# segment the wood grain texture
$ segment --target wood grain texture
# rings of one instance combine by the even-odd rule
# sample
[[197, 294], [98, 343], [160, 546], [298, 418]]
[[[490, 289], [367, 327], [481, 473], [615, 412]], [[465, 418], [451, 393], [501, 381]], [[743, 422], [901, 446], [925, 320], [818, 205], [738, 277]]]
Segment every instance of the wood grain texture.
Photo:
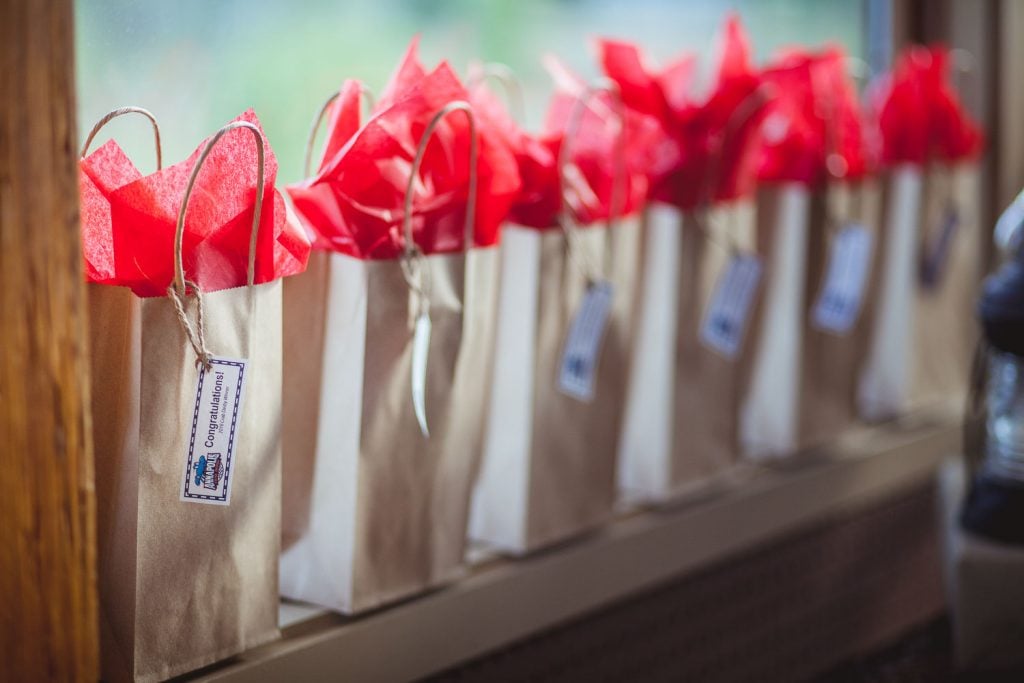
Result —
[[93, 473], [89, 428], [84, 298], [79, 240], [71, 0], [3, 0], [0, 4], [0, 326], [0, 593], [5, 603], [0, 611], [0, 679], [12, 681], [97, 680], [98, 665]]

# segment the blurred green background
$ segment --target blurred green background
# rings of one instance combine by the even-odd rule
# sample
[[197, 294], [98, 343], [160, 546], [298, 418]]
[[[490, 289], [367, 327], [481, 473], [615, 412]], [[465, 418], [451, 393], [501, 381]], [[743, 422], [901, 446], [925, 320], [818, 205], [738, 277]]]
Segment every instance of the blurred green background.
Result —
[[[428, 67], [446, 57], [463, 76], [471, 59], [503, 62], [515, 70], [524, 84], [528, 126], [539, 124], [552, 87], [540, 61], [544, 54], [553, 53], [585, 76], [596, 75], [591, 39], [601, 35], [638, 41], [657, 60], [686, 51], [698, 53], [704, 80], [711, 67], [715, 38], [728, 11], [740, 12], [759, 59], [767, 59], [780, 45], [840, 43], [855, 57], [864, 54], [863, 7], [858, 0], [419, 0], [301, 0], [175, 0], [171, 2], [128, 0], [77, 0], [76, 9], [79, 126], [82, 139], [98, 118], [111, 108], [131, 104], [150, 108], [162, 124], [165, 165], [181, 160], [206, 136], [250, 106], [258, 113], [280, 164], [279, 183], [301, 179], [305, 141], [311, 120], [326, 97], [348, 77], [359, 78], [378, 92], [414, 34], [421, 33], [421, 54]], [[145, 123], [125, 117], [110, 124], [93, 145], [114, 134], [145, 173], [153, 169], [152, 143]]]

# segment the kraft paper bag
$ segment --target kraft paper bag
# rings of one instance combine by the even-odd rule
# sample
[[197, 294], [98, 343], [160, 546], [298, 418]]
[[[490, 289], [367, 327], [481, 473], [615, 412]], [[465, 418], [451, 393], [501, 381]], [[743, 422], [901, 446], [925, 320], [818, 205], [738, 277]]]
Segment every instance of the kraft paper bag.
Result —
[[981, 275], [982, 243], [978, 217], [979, 171], [977, 163], [965, 162], [947, 166], [936, 162], [930, 165], [924, 180], [923, 199], [917, 246], [918, 251], [916, 279], [910, 406], [915, 408], [950, 400], [962, 401], [966, 395], [973, 353], [979, 337], [974, 310]]
[[104, 679], [112, 680], [161, 680], [198, 668], [277, 638], [277, 562], [280, 522], [281, 284], [276, 282], [203, 294], [206, 345], [217, 358], [240, 358], [248, 361], [231, 470], [231, 497], [227, 506], [180, 501], [199, 376], [194, 356], [170, 298], [139, 298], [126, 288], [89, 284], [94, 435], [97, 468], [98, 534]]
[[[82, 214], [89, 228], [104, 227], [96, 218], [106, 215], [107, 241], [88, 233], [87, 246], [94, 252], [113, 241], [116, 262], [134, 264], [144, 250], [154, 263], [164, 260], [171, 288], [161, 274], [116, 270], [110, 284], [89, 284], [91, 398], [95, 452], [102, 675], [104, 680], [163, 680], [213, 663], [275, 639], [278, 634], [277, 559], [280, 539], [281, 275], [304, 268], [308, 243], [290, 225], [273, 185], [276, 165], [251, 111], [216, 132], [190, 160], [108, 191], [104, 211]], [[295, 260], [283, 259], [282, 237], [297, 236]], [[215, 149], [217, 141], [239, 128], [248, 128]], [[110, 114], [97, 127], [119, 113], [138, 110], [130, 107]]]
[[715, 288], [730, 259], [730, 247], [754, 251], [754, 215], [752, 202], [740, 202], [713, 208], [703, 226], [696, 216], [667, 205], [652, 205], [645, 213], [643, 229], [643, 266], [638, 289], [637, 319], [625, 420], [621, 442], [618, 483], [627, 499], [665, 503], [727, 483], [737, 470], [739, 456], [738, 425], [740, 399], [749, 380], [752, 356], [750, 352], [757, 335], [757, 302], [752, 305], [743, 342], [735, 358], [729, 358], [705, 345], [700, 338], [701, 327]]
[[678, 362], [676, 386], [679, 399], [675, 412], [674, 459], [678, 464], [678, 479], [686, 489], [701, 488], [718, 483], [733, 472], [741, 456], [740, 427], [742, 400], [748, 391], [753, 371], [754, 352], [760, 336], [764, 291], [761, 283], [755, 287], [743, 335], [736, 355], [730, 358], [707, 346], [701, 338], [701, 330], [717, 287], [735, 253], [756, 256], [763, 265], [764, 259], [757, 241], [754, 207], [751, 202], [738, 202], [712, 209], [706, 227], [701, 227], [690, 213], [685, 217], [680, 271], [679, 333], [676, 350]]
[[469, 252], [423, 256], [431, 282], [430, 312], [431, 328], [425, 384], [425, 404], [429, 437], [423, 434], [415, 415], [410, 385], [417, 303], [403, 275], [400, 260], [365, 260], [323, 251], [313, 253], [307, 272], [285, 282], [284, 536], [281, 563], [281, 589], [283, 596], [320, 604], [349, 614], [366, 610], [448, 582], [462, 575], [470, 494], [481, 453], [493, 354], [498, 248], [475, 248]]
[[[640, 241], [638, 217], [630, 217], [610, 228], [595, 226], [575, 229], [575, 259], [562, 230], [504, 227], [493, 388], [489, 398], [491, 414], [479, 479], [473, 493], [469, 536], [513, 554], [522, 554], [562, 541], [598, 527], [612, 515], [616, 497], [616, 461], [632, 339], [632, 315]], [[558, 386], [566, 339], [590, 284], [580, 261], [603, 263], [602, 274], [612, 286], [611, 306], [595, 370], [592, 398], [587, 402], [565, 394]]]
[[[798, 443], [801, 449], [813, 448], [833, 441], [857, 421], [857, 379], [867, 351], [870, 303], [876, 281], [875, 254], [879, 240], [877, 227], [879, 195], [877, 184], [869, 179], [854, 183], [832, 183], [813, 196], [808, 240], [802, 351]], [[822, 325], [816, 309], [827, 285], [831, 263], [841, 231], [851, 229], [865, 230], [868, 240], [865, 273], [860, 289], [860, 301], [855, 313], [849, 314], [847, 326], [842, 329]]]
[[759, 251], [765, 255], [765, 269], [762, 299], [761, 333], [753, 351], [754, 356], [751, 382], [741, 410], [741, 439], [745, 455], [755, 460], [786, 457], [799, 448], [799, 416], [801, 401], [801, 360], [803, 356], [803, 342], [810, 192], [803, 183], [786, 182], [759, 188], [757, 212]]
[[874, 261], [877, 272], [877, 288], [871, 297], [868, 350], [858, 383], [858, 408], [861, 417], [871, 422], [896, 417], [909, 407], [914, 325], [918, 248], [918, 237], [923, 181], [920, 165], [907, 163], [897, 165], [888, 171], [883, 187], [880, 232]]

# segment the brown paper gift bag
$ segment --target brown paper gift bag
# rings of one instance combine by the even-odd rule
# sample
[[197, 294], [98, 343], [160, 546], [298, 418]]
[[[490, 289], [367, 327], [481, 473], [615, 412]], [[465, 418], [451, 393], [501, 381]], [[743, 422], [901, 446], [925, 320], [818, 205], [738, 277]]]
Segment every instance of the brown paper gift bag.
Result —
[[[252, 285], [259, 204], [254, 212], [248, 286], [202, 294], [195, 307], [187, 297], [180, 253], [188, 194], [206, 155], [224, 132], [237, 127], [250, 128], [262, 146], [259, 130], [247, 122], [227, 125], [208, 144], [196, 165], [178, 218], [175, 287], [169, 297], [140, 298], [124, 287], [89, 284], [93, 424], [97, 466], [98, 533], [103, 673], [105, 680], [164, 680], [277, 638], [277, 557], [279, 549], [280, 479], [281, 283]], [[229, 504], [201, 504], [182, 500], [183, 477], [187, 483], [193, 469], [184, 472], [197, 413], [198, 357], [246, 359], [243, 402], [236, 416], [233, 447], [224, 479], [231, 478]], [[262, 196], [262, 168], [256, 196]]]
[[866, 312], [875, 281], [872, 254], [868, 255], [867, 272], [860, 293], [860, 306], [848, 318], [849, 326], [841, 330], [824, 328], [816, 317], [816, 308], [823, 293], [839, 231], [855, 226], [870, 235], [870, 252], [875, 251], [878, 240], [879, 193], [875, 181], [864, 180], [857, 183], [833, 182], [812, 197], [810, 227], [808, 232], [805, 311], [801, 360], [800, 407], [798, 417], [798, 448], [803, 449], [816, 447], [833, 440], [857, 421], [857, 380], [867, 349], [869, 326]]
[[702, 222], [693, 212], [684, 215], [682, 234], [679, 293], [676, 382], [671, 478], [672, 488], [679, 493], [687, 493], [723, 483], [733, 473], [740, 458], [740, 408], [748, 390], [753, 364], [753, 352], [760, 336], [762, 287], [756, 288], [746, 322], [746, 327], [735, 357], [729, 358], [701, 341], [701, 330], [715, 291], [733, 256], [737, 253], [758, 255], [755, 214], [752, 202], [745, 201], [714, 207]]
[[[491, 412], [480, 475], [473, 493], [469, 537], [509, 553], [522, 554], [565, 540], [598, 527], [612, 515], [616, 497], [617, 455], [633, 336], [633, 319], [640, 254], [639, 215], [617, 220], [630, 171], [626, 140], [627, 115], [617, 94], [604, 85], [581, 90], [568, 113], [556, 163], [561, 209], [552, 226], [539, 219], [536, 227], [504, 226], [493, 387], [489, 398]], [[607, 224], [578, 228], [571, 214], [569, 194], [582, 191], [600, 202], [589, 185], [584, 188], [569, 176], [570, 166], [578, 179], [582, 175], [569, 151], [581, 130], [590, 99], [602, 93], [610, 95], [616, 110], [615, 157], [611, 165]]]
[[[315, 252], [306, 273], [289, 280], [285, 287], [284, 537], [281, 564], [282, 595], [350, 613], [366, 610], [453, 580], [462, 574], [470, 493], [481, 453], [493, 354], [495, 298], [497, 294], [497, 248], [474, 248], [465, 253], [406, 256], [399, 260], [362, 260], [338, 253]], [[411, 379], [420, 361], [423, 365], [425, 424], [418, 419]], [[429, 305], [429, 352], [423, 359], [417, 333], [425, 305]], [[439, 120], [452, 110], [470, 111], [465, 103], [454, 103], [439, 112], [423, 136], [423, 146]], [[471, 201], [466, 214], [467, 245], [472, 243], [474, 216]], [[406, 244], [412, 244], [411, 209], [407, 202], [404, 225]], [[475, 144], [471, 149], [471, 170], [476, 168]], [[409, 178], [417, 176], [417, 160]]]
[[703, 343], [700, 333], [717, 287], [733, 253], [754, 251], [754, 215], [752, 201], [715, 206], [702, 221], [698, 214], [667, 205], [652, 205], [645, 211], [642, 237], [645, 270], [638, 294], [638, 327], [632, 355], [629, 398], [618, 471], [619, 485], [627, 499], [665, 501], [702, 493], [727, 483], [736, 472], [739, 458], [739, 407], [750, 377], [752, 340], [756, 340], [756, 293], [746, 323], [746, 329], [735, 357], [729, 357]]
[[[593, 529], [611, 517], [615, 500], [616, 455], [628, 369], [635, 280], [639, 255], [639, 217], [630, 218], [611, 228], [595, 226], [576, 230], [571, 243], [563, 231], [506, 226], [503, 231], [498, 330], [490, 422], [481, 472], [473, 498], [470, 536], [511, 553], [525, 553]], [[559, 374], [569, 330], [593, 280], [582, 263], [602, 263], [613, 293], [590, 401], [582, 401], [559, 390]]]
[[932, 162], [925, 174], [918, 238], [918, 268], [916, 283], [910, 406], [917, 407], [952, 400], [962, 401], [965, 397], [973, 352], [978, 339], [974, 310], [981, 274], [982, 237], [979, 233], [978, 197], [979, 191], [979, 169], [977, 163], [968, 161], [949, 165]]

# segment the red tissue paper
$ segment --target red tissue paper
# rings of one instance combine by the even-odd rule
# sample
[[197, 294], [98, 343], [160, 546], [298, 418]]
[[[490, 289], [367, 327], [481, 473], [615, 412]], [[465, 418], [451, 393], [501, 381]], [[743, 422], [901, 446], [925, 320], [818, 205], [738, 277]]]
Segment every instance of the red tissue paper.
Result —
[[[584, 103], [578, 126], [571, 139], [567, 139], [569, 120], [582, 98], [586, 97], [586, 84], [553, 59], [548, 59], [548, 66], [556, 82], [557, 90], [549, 106], [542, 133], [534, 137], [527, 136], [527, 145], [520, 157], [523, 189], [512, 210], [512, 221], [525, 226], [543, 229], [558, 227], [563, 195], [574, 220], [581, 225], [590, 225], [617, 215], [628, 215], [641, 209], [649, 195], [652, 171], [656, 164], [657, 147], [661, 134], [656, 119], [646, 114], [623, 107], [624, 121], [619, 120], [620, 114], [615, 95], [604, 91], [596, 92]], [[558, 166], [558, 158], [564, 143], [569, 145], [569, 168], [561, 175]]]
[[[80, 161], [80, 190], [83, 246], [88, 281], [129, 287], [138, 296], [163, 296], [173, 280], [174, 237], [177, 219], [189, 177], [206, 141], [187, 160], [143, 177], [115, 142], [110, 141]], [[257, 181], [257, 150], [249, 130], [231, 130], [216, 144], [200, 170], [186, 212], [182, 254], [185, 276], [206, 292], [246, 285], [249, 248]], [[276, 158], [265, 139], [264, 192], [255, 263], [255, 283], [262, 283], [303, 271], [308, 259], [310, 244], [300, 226], [288, 219], [283, 199], [274, 187], [277, 170]], [[251, 109], [234, 120], [260, 124]]]
[[923, 164], [933, 157], [948, 161], [976, 159], [983, 149], [984, 139], [981, 129], [966, 111], [950, 81], [950, 52], [945, 46], [911, 46], [899, 57], [892, 71], [880, 84], [876, 91], [875, 104], [881, 141], [881, 161], [888, 165], [902, 163]]
[[797, 182], [815, 187], [829, 178], [855, 181], [864, 177], [870, 168], [866, 144], [864, 113], [858, 101], [856, 87], [847, 72], [847, 57], [840, 47], [828, 47], [818, 53], [797, 49], [785, 51], [764, 71], [764, 81], [772, 90], [762, 130], [762, 147], [759, 177], [764, 182]]
[[755, 182], [755, 156], [760, 118], [764, 106], [760, 76], [751, 64], [749, 42], [737, 17], [733, 16], [726, 21], [715, 80], [707, 97], [699, 100], [691, 93], [695, 62], [691, 55], [681, 55], [659, 71], [647, 63], [639, 47], [631, 43], [607, 39], [598, 41], [599, 60], [606, 75], [618, 84], [624, 102], [629, 109], [652, 116], [660, 126], [652, 169], [652, 199], [690, 210], [703, 203], [734, 200], [752, 194]]
[[481, 86], [473, 89], [471, 99], [475, 110], [492, 122], [494, 131], [503, 138], [513, 154], [520, 179], [520, 189], [516, 194], [510, 207], [508, 219], [513, 223], [527, 227], [546, 228], [556, 224], [560, 206], [557, 164], [557, 135], [535, 135], [525, 132], [512, 118], [496, 96], [486, 87]]
[[[429, 121], [448, 104], [463, 100], [472, 104], [478, 148], [474, 243], [480, 247], [496, 244], [500, 228], [521, 185], [515, 155], [498, 121], [476, 105], [446, 61], [427, 73], [418, 58], [415, 38], [365, 124], [361, 123], [360, 106], [361, 84], [347, 80], [329, 113], [326, 148], [316, 175], [286, 188], [295, 207], [312, 234], [314, 248], [339, 252], [363, 259], [395, 259], [403, 252], [402, 221], [403, 203], [412, 162]], [[413, 238], [424, 254], [456, 252], [465, 249], [464, 232], [470, 174], [470, 124], [464, 112], [451, 112], [440, 122], [428, 143], [413, 191]]]

